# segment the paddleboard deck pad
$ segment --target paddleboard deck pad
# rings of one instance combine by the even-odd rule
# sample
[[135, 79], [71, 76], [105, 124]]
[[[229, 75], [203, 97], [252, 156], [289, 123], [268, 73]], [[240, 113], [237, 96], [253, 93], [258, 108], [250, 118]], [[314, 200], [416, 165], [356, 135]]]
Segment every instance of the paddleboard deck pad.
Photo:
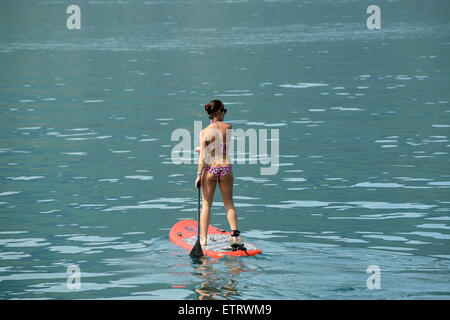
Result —
[[[231, 247], [231, 234], [226, 231], [210, 225], [208, 229], [207, 246], [202, 247], [203, 253], [206, 256], [216, 258], [220, 258], [226, 255], [235, 256], [252, 256], [261, 253], [260, 249], [254, 245], [244, 240], [243, 247], [236, 250]], [[190, 251], [191, 251], [197, 240], [197, 221], [193, 220], [182, 220], [175, 224], [170, 231], [169, 236], [170, 240], [176, 244]]]

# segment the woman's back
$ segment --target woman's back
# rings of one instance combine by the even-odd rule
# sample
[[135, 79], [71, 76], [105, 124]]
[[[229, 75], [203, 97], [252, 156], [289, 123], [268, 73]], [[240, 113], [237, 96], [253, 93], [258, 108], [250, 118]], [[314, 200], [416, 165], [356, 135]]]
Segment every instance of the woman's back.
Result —
[[230, 164], [230, 161], [228, 152], [228, 142], [231, 137], [231, 133], [232, 125], [230, 124], [215, 120], [211, 120], [211, 123], [206, 128], [202, 130], [202, 139], [206, 142], [204, 158], [206, 163], [210, 166], [225, 166]]

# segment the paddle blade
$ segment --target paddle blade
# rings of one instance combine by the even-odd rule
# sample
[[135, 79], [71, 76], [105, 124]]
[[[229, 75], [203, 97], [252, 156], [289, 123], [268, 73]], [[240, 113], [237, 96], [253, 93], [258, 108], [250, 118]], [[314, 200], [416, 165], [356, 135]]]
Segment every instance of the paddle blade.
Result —
[[199, 258], [203, 256], [203, 252], [201, 247], [200, 242], [198, 239], [195, 244], [190, 253], [190, 256], [193, 258]]

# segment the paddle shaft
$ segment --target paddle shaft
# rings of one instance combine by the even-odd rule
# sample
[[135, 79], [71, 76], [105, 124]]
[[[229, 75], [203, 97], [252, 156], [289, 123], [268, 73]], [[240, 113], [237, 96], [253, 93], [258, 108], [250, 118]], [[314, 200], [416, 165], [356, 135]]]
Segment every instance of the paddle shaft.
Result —
[[196, 188], [198, 189], [197, 206], [197, 241], [200, 241], [200, 187]]

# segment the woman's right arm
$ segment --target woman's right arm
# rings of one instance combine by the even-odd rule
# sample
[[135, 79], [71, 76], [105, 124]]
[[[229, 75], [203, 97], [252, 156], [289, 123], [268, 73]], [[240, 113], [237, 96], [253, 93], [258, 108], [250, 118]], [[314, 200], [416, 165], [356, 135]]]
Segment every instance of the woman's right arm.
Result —
[[206, 141], [204, 138], [204, 132], [203, 129], [200, 133], [199, 137], [200, 141], [200, 152], [199, 157], [197, 174], [202, 174], [205, 161], [204, 163], [204, 157], [206, 145]]
[[200, 150], [198, 163], [197, 176], [196, 183], [195, 183], [197, 187], [200, 187], [200, 180], [204, 167], [205, 162], [204, 161], [204, 156], [206, 145], [206, 140], [202, 137], [204, 136], [204, 132], [203, 129], [200, 133], [199, 140], [200, 138]]

